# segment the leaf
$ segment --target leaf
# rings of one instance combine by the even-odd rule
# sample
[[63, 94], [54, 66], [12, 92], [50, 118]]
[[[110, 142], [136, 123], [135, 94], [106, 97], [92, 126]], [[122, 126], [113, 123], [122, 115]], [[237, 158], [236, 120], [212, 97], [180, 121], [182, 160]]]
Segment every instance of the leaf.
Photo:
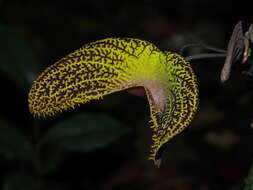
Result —
[[43, 149], [40, 150], [39, 170], [40, 174], [46, 174], [51, 173], [56, 171], [58, 167], [64, 159], [65, 158], [66, 150], [62, 150], [64, 149], [58, 146], [55, 146], [51, 144], [44, 144], [44, 145]]
[[58, 184], [53, 181], [47, 180], [30, 173], [22, 171], [16, 171], [18, 172], [9, 173], [5, 178], [5, 180], [2, 187], [2, 190], [62, 190], [67, 189], [63, 186], [66, 184]]
[[59, 123], [48, 131], [42, 142], [45, 143], [53, 144], [62, 146], [70, 150], [86, 151], [90, 151], [98, 148], [107, 146], [109, 144], [127, 132], [128, 130], [125, 128], [117, 121], [108, 116], [104, 115], [80, 114], [81, 115], [76, 115], [63, 121]]
[[16, 157], [24, 159], [31, 159], [33, 152], [31, 144], [27, 141], [26, 137], [20, 132], [10, 123], [7, 121], [0, 118], [0, 153], [3, 153], [7, 158], [11, 158]]
[[33, 81], [38, 73], [38, 65], [35, 61], [34, 54], [31, 47], [30, 48], [23, 36], [21, 31], [17, 31], [0, 25], [0, 70], [6, 73], [16, 80], [15, 81], [22, 85], [30, 85]]
[[34, 176], [29, 175], [28, 173], [22, 172], [18, 171], [20, 172], [14, 172], [7, 175], [4, 183], [2, 189], [5, 190], [31, 190], [38, 189], [38, 185], [37, 180]]

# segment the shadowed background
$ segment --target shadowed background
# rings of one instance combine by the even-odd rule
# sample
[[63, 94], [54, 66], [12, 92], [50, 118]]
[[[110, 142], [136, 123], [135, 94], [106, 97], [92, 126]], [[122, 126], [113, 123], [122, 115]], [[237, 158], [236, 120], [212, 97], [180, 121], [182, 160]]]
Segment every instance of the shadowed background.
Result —
[[[148, 125], [149, 117], [149, 108], [146, 99], [121, 92], [106, 96], [103, 100], [91, 102], [78, 108], [48, 119], [34, 119], [28, 109], [27, 96], [33, 80], [47, 67], [86, 43], [109, 37], [130, 37], [143, 39], [153, 43], [162, 50], [178, 51], [184, 44], [201, 42], [225, 49], [237, 20], [243, 20], [243, 27], [246, 32], [253, 18], [250, 6], [241, 2], [205, 1], [201, 0], [191, 1], [182, 0], [176, 1], [90, 1], [14, 1], [0, 0], [0, 69], [1, 91], [0, 128], [0, 185], [3, 190], [26, 189], [52, 189], [56, 190], [75, 189], [136, 189], [161, 190], [165, 189], [182, 190], [217, 190], [221, 189], [237, 190], [242, 189], [253, 157], [251, 120], [253, 119], [252, 102], [253, 104], [252, 77], [240, 73], [249, 68], [250, 63], [242, 65], [238, 62], [233, 67], [231, 79], [222, 85], [219, 78], [224, 59], [206, 59], [193, 61], [192, 65], [199, 81], [200, 95], [200, 109], [193, 123], [181, 134], [172, 139], [165, 147], [161, 169], [155, 169], [152, 162], [147, 160], [150, 137]], [[204, 52], [200, 47], [186, 49], [184, 56]]]

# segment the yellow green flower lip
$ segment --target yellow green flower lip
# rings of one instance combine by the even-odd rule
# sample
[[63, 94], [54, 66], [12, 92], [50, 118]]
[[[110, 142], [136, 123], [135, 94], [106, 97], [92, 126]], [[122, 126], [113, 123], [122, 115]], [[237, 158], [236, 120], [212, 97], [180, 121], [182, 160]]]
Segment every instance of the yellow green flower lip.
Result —
[[142, 40], [129, 38], [108, 38], [84, 45], [83, 47], [68, 55], [43, 71], [40, 75], [34, 82], [30, 91], [28, 100], [30, 112], [37, 116], [49, 116], [77, 106], [84, 103], [97, 99], [102, 98], [104, 95], [134, 87], [144, 87], [148, 101], [150, 106], [151, 126], [153, 133], [152, 139], [153, 143], [151, 147], [149, 159], [153, 160], [155, 165], [159, 166], [161, 162], [161, 158], [156, 156], [161, 146], [189, 125], [198, 107], [198, 93], [196, 77], [189, 63], [177, 54], [169, 52], [162, 52], [157, 47], [150, 43]]

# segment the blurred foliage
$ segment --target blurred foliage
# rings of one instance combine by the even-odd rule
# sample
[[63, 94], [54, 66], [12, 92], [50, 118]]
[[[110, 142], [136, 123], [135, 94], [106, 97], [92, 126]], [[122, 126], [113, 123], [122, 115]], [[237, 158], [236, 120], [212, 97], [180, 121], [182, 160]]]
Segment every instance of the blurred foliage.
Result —
[[103, 147], [108, 145], [122, 135], [128, 130], [119, 125], [122, 125], [115, 120], [105, 115], [94, 115], [88, 114], [90, 115], [79, 114], [81, 115], [76, 115], [61, 122], [56, 125], [52, 129], [48, 131], [47, 135], [43, 139], [43, 143], [47, 143], [61, 146], [70, 150], [81, 151], [90, 151], [94, 149]]
[[2, 189], [4, 190], [21, 189], [19, 190], [32, 189], [40, 189], [40, 187], [38, 185], [36, 177], [34, 177], [26, 173], [22, 172], [16, 172], [8, 175]]
[[[128, 130], [121, 125], [118, 121], [106, 115], [90, 114], [79, 114], [66, 119], [54, 125], [43, 135], [33, 143], [34, 147], [32, 145], [23, 134], [22, 134], [11, 124], [3, 119], [0, 119], [0, 151], [6, 160], [16, 160], [20, 159], [20, 161], [24, 160], [29, 162], [29, 164], [24, 162], [27, 168], [26, 173], [22, 172], [13, 173], [7, 176], [3, 189], [19, 189], [20, 186], [23, 189], [52, 189], [44, 185], [48, 182], [37, 176], [42, 175], [55, 171], [66, 154], [69, 150], [76, 151], [83, 151], [87, 152], [107, 146], [128, 131]], [[24, 166], [17, 168], [24, 170]], [[33, 168], [32, 170], [28, 169], [31, 167]]]
[[15, 30], [0, 25], [0, 56], [1, 58], [0, 69], [4, 72], [11, 77], [13, 77], [16, 82], [22, 84], [20, 85], [25, 85], [28, 87], [32, 82], [34, 80], [38, 73], [38, 66], [35, 62], [34, 54], [31, 47], [27, 44], [27, 41], [26, 41], [22, 30]]
[[251, 165], [251, 167], [249, 171], [248, 176], [245, 181], [245, 185], [244, 190], [252, 190], [253, 188], [253, 165]]
[[[247, 70], [249, 65], [234, 64], [231, 80], [224, 85], [220, 84], [219, 77], [224, 59], [200, 60], [191, 63], [198, 77], [200, 90], [200, 110], [193, 124], [183, 133], [166, 145], [162, 167], [158, 170], [154, 169], [150, 163], [146, 161], [147, 143], [142, 143], [150, 139], [146, 126], [148, 121], [148, 107], [144, 99], [120, 93], [106, 97], [101, 101], [84, 105], [77, 110], [68, 112], [62, 116], [56, 116], [50, 119], [35, 119], [28, 113], [27, 94], [31, 84], [39, 72], [68, 53], [78, 48], [84, 43], [107, 37], [136, 37], [152, 42], [162, 49], [178, 51], [184, 44], [202, 42], [225, 49], [235, 23], [240, 19], [247, 25], [252, 22], [252, 8], [241, 2], [204, 1], [198, 0], [193, 2], [184, 0], [166, 2], [150, 0], [142, 1], [70, 1], [12, 1], [0, 0], [0, 68], [1, 90], [0, 129], [0, 184], [3, 190], [42, 189], [53, 190], [76, 189], [141, 189], [160, 190], [164, 189], [187, 190], [242, 190], [253, 155], [251, 147], [253, 136], [250, 124], [252, 122], [253, 84], [252, 76], [240, 74], [242, 70]], [[188, 49], [188, 54], [201, 52], [200, 48]], [[252, 184], [249, 179], [247, 189], [252, 189]]]
[[15, 172], [8, 174], [8, 175], [4, 184], [2, 190], [27, 190], [31, 189], [35, 190], [62, 190], [66, 189], [63, 185], [59, 184], [56, 183], [48, 180], [44, 180], [38, 176], [32, 175], [28, 173], [20, 171], [21, 172]]
[[[0, 119], [0, 152], [4, 157], [5, 162], [10, 163], [14, 163], [11, 168], [15, 171], [10, 173], [4, 177], [3, 189], [7, 190], [26, 189], [64, 189], [63, 185], [44, 179], [44, 175], [56, 172], [58, 168], [70, 151], [75, 152], [88, 152], [108, 146], [128, 131], [122, 124], [108, 115], [90, 114], [79, 114], [67, 118], [63, 121], [54, 123], [50, 127], [46, 132], [40, 134], [40, 121], [33, 121], [33, 118], [30, 123], [32, 132], [19, 131], [20, 126], [14, 121], [13, 123], [2, 117]], [[7, 77], [6, 81], [10, 80], [17, 84], [19, 88], [23, 89], [27, 92], [32, 82], [38, 74], [39, 69], [39, 65], [36, 59], [36, 55], [31, 43], [28, 43], [27, 32], [25, 29], [5, 26], [0, 25], [0, 56], [1, 60], [0, 65], [0, 73]], [[9, 93], [15, 93], [15, 89], [10, 89]], [[12, 118], [16, 118], [14, 114]]]
[[11, 123], [7, 121], [2, 118], [0, 118], [0, 151], [7, 159], [14, 158], [24, 159], [29, 160], [32, 156], [32, 146], [23, 134], [16, 129]]

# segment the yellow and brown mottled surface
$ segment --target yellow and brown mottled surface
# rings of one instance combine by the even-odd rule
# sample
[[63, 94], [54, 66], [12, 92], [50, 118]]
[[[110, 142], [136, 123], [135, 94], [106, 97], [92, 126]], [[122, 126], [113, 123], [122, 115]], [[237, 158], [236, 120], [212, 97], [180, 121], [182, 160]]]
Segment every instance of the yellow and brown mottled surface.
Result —
[[109, 38], [85, 45], [81, 48], [63, 58], [42, 72], [40, 76], [35, 80], [29, 93], [29, 110], [36, 116], [42, 116], [53, 115], [57, 113], [87, 102], [94, 99], [98, 99], [107, 94], [133, 87], [143, 86], [149, 101], [153, 134], [152, 138], [153, 144], [151, 147], [149, 159], [153, 160], [158, 166], [157, 153], [161, 146], [189, 125], [198, 107], [198, 93], [196, 77], [189, 63], [177, 54], [169, 52], [162, 52], [157, 47], [150, 43], [139, 39], [123, 38]]

